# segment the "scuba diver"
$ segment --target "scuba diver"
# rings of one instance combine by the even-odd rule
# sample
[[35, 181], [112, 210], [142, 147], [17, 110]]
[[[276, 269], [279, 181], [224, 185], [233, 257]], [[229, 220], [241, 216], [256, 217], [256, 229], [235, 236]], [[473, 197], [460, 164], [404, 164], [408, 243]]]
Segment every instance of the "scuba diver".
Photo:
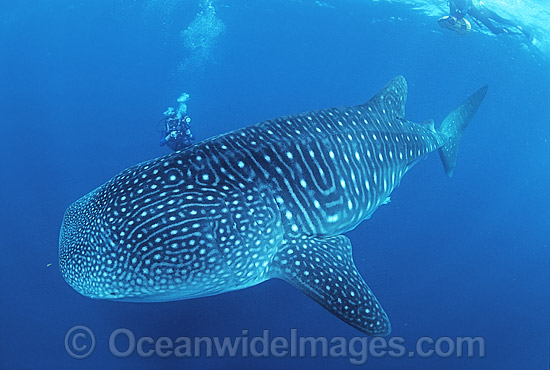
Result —
[[160, 144], [162, 146], [166, 145], [174, 151], [180, 150], [190, 145], [194, 139], [194, 137], [190, 129], [191, 118], [187, 115], [183, 116], [178, 115], [173, 108], [170, 108], [164, 113], [165, 117], [162, 121], [164, 124]]
[[449, 0], [450, 14], [439, 19], [438, 22], [441, 27], [449, 29], [461, 34], [465, 34], [471, 31], [471, 23], [464, 17], [468, 14], [480, 27], [483, 25], [489, 29], [493, 34], [512, 33], [506, 26], [516, 29], [525, 35], [530, 42], [532, 37], [520, 26], [511, 21], [500, 16], [485, 6], [481, 0]]
[[194, 137], [190, 129], [191, 118], [186, 114], [187, 110], [187, 106], [186, 103], [189, 98], [189, 94], [183, 93], [177, 100], [179, 106], [177, 110], [171, 107], [168, 108], [164, 113], [164, 118], [159, 123], [163, 124], [161, 139], [160, 144], [162, 146], [166, 145], [174, 151], [180, 150], [190, 145], [194, 139]]

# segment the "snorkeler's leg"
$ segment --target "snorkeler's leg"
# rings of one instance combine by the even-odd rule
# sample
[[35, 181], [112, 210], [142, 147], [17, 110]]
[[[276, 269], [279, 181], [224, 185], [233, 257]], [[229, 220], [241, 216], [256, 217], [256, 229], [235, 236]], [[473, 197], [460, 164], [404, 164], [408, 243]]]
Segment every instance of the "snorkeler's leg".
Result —
[[481, 22], [494, 34], [508, 33], [508, 31], [507, 29], [503, 27], [499, 27], [493, 24], [490, 19], [481, 19]]
[[504, 26], [500, 27], [495, 26], [491, 21], [493, 21], [503, 25], [509, 26], [518, 30], [530, 41], [532, 41], [532, 38], [529, 32], [526, 31], [520, 26], [508, 19], [502, 17], [497, 14], [493, 11], [484, 8], [483, 14], [487, 18], [487, 22], [491, 24], [491, 26], [487, 25], [484, 21], [484, 24], [494, 33], [500, 33], [504, 32], [509, 33], [511, 32], [506, 28]]
[[492, 23], [486, 9], [472, 8], [470, 11], [470, 16], [475, 19], [477, 24], [481, 23], [488, 28], [491, 32], [495, 34], [499, 34], [505, 32], [503, 29], [496, 26]]
[[486, 8], [485, 13], [486, 17], [491, 19], [496, 22], [506, 25], [514, 27], [518, 26], [515, 23], [508, 19], [503, 18], [493, 11]]
[[[508, 19], [504, 18], [500, 16], [494, 12], [489, 10], [485, 10], [488, 12], [488, 18], [489, 18], [494, 21], [499, 23], [505, 25], [518, 29], [529, 41], [532, 41], [532, 38], [529, 32], [525, 31], [521, 26]], [[507, 32], [506, 28], [502, 28]]]

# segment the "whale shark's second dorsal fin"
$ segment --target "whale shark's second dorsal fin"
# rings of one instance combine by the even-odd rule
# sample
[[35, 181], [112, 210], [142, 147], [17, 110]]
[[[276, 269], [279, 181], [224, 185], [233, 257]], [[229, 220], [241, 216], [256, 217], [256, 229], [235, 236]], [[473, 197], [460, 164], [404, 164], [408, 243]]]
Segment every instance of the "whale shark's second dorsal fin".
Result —
[[287, 239], [274, 257], [270, 270], [270, 277], [280, 278], [288, 282], [316, 301], [326, 309], [350, 325], [369, 335], [386, 335], [391, 331], [389, 319], [374, 295], [357, 270], [352, 259], [351, 246], [349, 239], [342, 235], [333, 237], [310, 237]]
[[435, 124], [433, 119], [429, 119], [422, 122], [421, 125], [426, 127], [430, 130], [434, 132], [435, 132]]
[[388, 115], [392, 118], [399, 118], [401, 119], [405, 117], [405, 106], [407, 98], [407, 84], [405, 78], [402, 76], [397, 76], [390, 81], [381, 91], [365, 104], [373, 110], [375, 109], [379, 114]]

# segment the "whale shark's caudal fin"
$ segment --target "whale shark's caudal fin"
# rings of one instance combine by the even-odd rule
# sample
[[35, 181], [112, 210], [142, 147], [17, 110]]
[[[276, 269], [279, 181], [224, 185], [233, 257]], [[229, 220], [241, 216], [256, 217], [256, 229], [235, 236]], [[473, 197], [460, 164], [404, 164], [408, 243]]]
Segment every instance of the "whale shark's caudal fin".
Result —
[[369, 335], [387, 335], [391, 331], [389, 319], [373, 294], [357, 270], [352, 259], [350, 240], [346, 236], [324, 237], [308, 237], [286, 240], [274, 258], [270, 270], [270, 277], [281, 278], [299, 289], [342, 320], [352, 326]]
[[439, 128], [439, 132], [447, 137], [446, 143], [438, 150], [446, 172], [449, 177], [452, 177], [456, 163], [458, 149], [460, 140], [464, 130], [482, 102], [489, 88], [485, 85], [469, 97], [460, 105], [448, 114]]

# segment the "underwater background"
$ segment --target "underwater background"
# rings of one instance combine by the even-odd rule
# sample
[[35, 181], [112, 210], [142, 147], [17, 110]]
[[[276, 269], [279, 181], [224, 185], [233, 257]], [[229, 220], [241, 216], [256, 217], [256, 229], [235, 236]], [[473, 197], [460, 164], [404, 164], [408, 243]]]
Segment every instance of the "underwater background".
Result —
[[[549, 341], [550, 283], [550, 7], [546, 0], [493, 0], [485, 3], [524, 27], [533, 37], [532, 43], [520, 35], [492, 35], [475, 25], [471, 34], [460, 36], [438, 27], [437, 19], [449, 12], [445, 1], [167, 0], [35, 1], [0, 2], [0, 109], [2, 126], [0, 200], [1, 249], [0, 268], [0, 369], [342, 369], [346, 368], [393, 369], [548, 369], [550, 365]], [[58, 267], [58, 236], [64, 211], [71, 203], [131, 165], [169, 153], [169, 149], [159, 146], [158, 122], [183, 91], [189, 94], [188, 109], [194, 135], [200, 140], [270, 118], [316, 109], [364, 103], [396, 75], [404, 75], [409, 85], [407, 118], [417, 123], [434, 117], [437, 126], [448, 112], [479, 87], [489, 84], [488, 95], [463, 137], [454, 179], [448, 179], [435, 152], [406, 175], [390, 202], [348, 234], [357, 267], [389, 315], [394, 336], [402, 337], [411, 348], [420, 337], [482, 337], [486, 345], [485, 357], [369, 357], [365, 364], [355, 366], [349, 357], [293, 356], [164, 358], [158, 356], [117, 358], [109, 350], [109, 335], [118, 328], [128, 328], [138, 337], [213, 337], [260, 336], [268, 329], [271, 336], [289, 337], [292, 328], [302, 336], [364, 337], [284, 281], [272, 280], [248, 289], [200, 299], [162, 303], [129, 303], [94, 300], [81, 296], [64, 282]], [[95, 350], [86, 359], [71, 358], [64, 343], [68, 330], [82, 324], [95, 333]]]

